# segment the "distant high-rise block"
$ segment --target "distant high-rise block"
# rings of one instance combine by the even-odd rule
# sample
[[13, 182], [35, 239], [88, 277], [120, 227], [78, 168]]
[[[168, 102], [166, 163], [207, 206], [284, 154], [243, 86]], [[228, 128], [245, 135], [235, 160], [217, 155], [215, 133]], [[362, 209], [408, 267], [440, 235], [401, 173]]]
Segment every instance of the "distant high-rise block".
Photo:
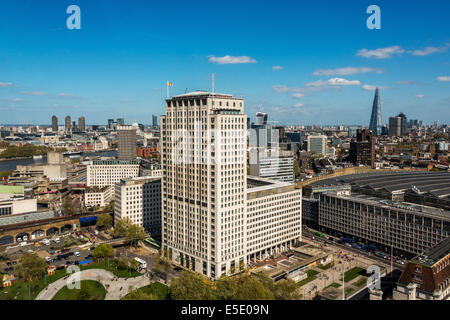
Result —
[[152, 126], [153, 128], [157, 128], [158, 124], [157, 116], [156, 115], [152, 115]]
[[136, 159], [137, 155], [136, 138], [136, 129], [131, 126], [120, 126], [117, 128], [118, 140], [118, 160], [132, 160]]
[[125, 124], [125, 119], [123, 118], [117, 118], [117, 124], [120, 126], [124, 126]]
[[54, 114], [52, 117], [52, 130], [53, 132], [57, 132], [58, 130], [58, 119]]
[[307, 151], [309, 152], [313, 152], [317, 155], [322, 154], [320, 155], [324, 155], [326, 154], [327, 136], [323, 135], [309, 135], [307, 139]]
[[400, 137], [405, 135], [406, 133], [406, 124], [407, 120], [406, 116], [402, 113], [400, 113], [400, 114], [394, 117], [390, 117], [389, 120], [389, 135], [392, 136], [396, 136]]
[[84, 132], [86, 131], [85, 128], [85, 119], [82, 115], [82, 117], [78, 118], [78, 128], [80, 132]]
[[372, 112], [370, 120], [369, 129], [377, 136], [381, 135], [382, 120], [381, 113], [381, 103], [379, 97], [379, 90], [380, 89], [376, 88], [375, 95], [373, 103]]
[[65, 132], [68, 133], [71, 131], [71, 118], [70, 116], [66, 116], [65, 119]]
[[356, 141], [352, 141], [350, 144], [349, 156], [349, 160], [355, 165], [364, 165], [371, 166], [373, 169], [375, 166], [375, 137], [371, 130], [365, 129], [358, 129], [356, 137], [357, 137]]

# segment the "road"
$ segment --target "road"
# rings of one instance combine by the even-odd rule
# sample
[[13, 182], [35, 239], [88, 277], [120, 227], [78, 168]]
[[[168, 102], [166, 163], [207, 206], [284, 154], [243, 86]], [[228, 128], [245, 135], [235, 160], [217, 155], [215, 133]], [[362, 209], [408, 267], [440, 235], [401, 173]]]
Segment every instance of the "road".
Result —
[[52, 300], [56, 293], [64, 287], [68, 285], [75, 285], [76, 281], [89, 280], [100, 282], [105, 288], [107, 293], [106, 292], [105, 300], [119, 300], [127, 294], [134, 290], [151, 284], [150, 279], [145, 275], [133, 278], [121, 278], [114, 276], [114, 274], [108, 271], [101, 269], [89, 269], [83, 271], [77, 272], [56, 281], [52, 283], [40, 292], [36, 298], [36, 300]]

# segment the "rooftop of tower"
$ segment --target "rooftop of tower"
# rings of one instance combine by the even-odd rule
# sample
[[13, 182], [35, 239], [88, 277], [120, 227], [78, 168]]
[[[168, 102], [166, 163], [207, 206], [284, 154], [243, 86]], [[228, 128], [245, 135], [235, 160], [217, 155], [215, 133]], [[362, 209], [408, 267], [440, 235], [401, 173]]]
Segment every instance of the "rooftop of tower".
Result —
[[208, 91], [198, 90], [191, 92], [187, 93], [178, 95], [172, 97], [172, 99], [179, 99], [195, 97], [214, 97], [218, 98], [237, 99], [244, 99], [242, 98], [236, 98], [229, 94], [217, 93], [210, 92]]

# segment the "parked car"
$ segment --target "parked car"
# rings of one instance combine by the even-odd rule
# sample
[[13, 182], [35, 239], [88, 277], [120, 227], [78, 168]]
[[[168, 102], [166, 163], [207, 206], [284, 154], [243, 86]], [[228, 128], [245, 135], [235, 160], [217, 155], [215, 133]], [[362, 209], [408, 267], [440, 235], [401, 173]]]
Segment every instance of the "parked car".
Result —
[[46, 259], [45, 257], [46, 262], [50, 262], [51, 260], [51, 258], [47, 256]]
[[78, 252], [74, 252], [74, 254], [76, 257], [80, 257], [80, 253]]

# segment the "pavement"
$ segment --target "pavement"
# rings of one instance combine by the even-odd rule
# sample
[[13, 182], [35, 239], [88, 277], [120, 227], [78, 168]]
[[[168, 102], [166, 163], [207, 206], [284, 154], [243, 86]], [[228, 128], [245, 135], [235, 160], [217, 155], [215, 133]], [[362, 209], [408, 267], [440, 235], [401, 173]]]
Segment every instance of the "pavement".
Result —
[[77, 272], [60, 279], [50, 284], [37, 295], [36, 300], [51, 300], [55, 296], [57, 292], [67, 285], [73, 283], [78, 280], [91, 280], [99, 282], [105, 287], [107, 294], [106, 292], [105, 300], [119, 300], [127, 294], [134, 290], [151, 284], [150, 279], [145, 275], [132, 278], [123, 278], [117, 277], [111, 272], [101, 269], [89, 269], [83, 271]]
[[[312, 299], [316, 293], [322, 290], [333, 283], [341, 285], [340, 289], [342, 289], [342, 274], [354, 267], [359, 267], [366, 269], [371, 265], [376, 264], [385, 268], [388, 273], [391, 267], [390, 264], [382, 259], [374, 259], [374, 256], [368, 257], [368, 256], [357, 253], [351, 248], [328, 242], [326, 248], [333, 251], [334, 266], [326, 270], [315, 267], [311, 268], [321, 273], [316, 275], [316, 279], [304, 285], [300, 289], [304, 299]], [[351, 287], [354, 289], [353, 294], [362, 288], [353, 285], [360, 280], [362, 276], [358, 276], [350, 282], [345, 284], [345, 288]], [[323, 239], [316, 237], [314, 241], [309, 237], [308, 242], [314, 245], [321, 246], [323, 243]], [[346, 254], [348, 258], [341, 257], [337, 254], [340, 252]]]

